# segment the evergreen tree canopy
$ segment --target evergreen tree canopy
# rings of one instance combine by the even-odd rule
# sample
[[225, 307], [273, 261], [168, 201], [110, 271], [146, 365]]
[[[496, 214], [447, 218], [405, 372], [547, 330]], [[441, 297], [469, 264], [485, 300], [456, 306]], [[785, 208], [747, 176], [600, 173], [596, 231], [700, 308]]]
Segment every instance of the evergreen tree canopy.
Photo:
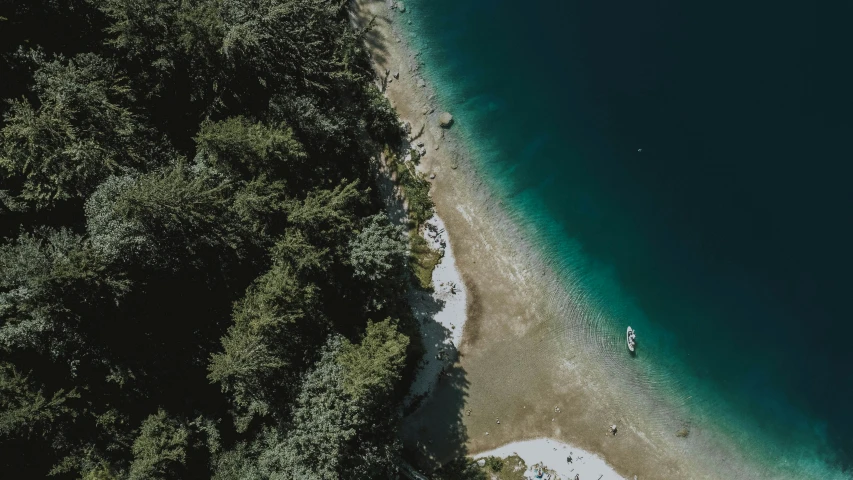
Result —
[[365, 32], [352, 29], [342, 0], [52, 0], [0, 4], [0, 178], [0, 468], [16, 477], [99, 480], [146, 479], [395, 478], [400, 446], [397, 435], [401, 399], [419, 352], [418, 328], [404, 297], [408, 255], [404, 231], [389, 222], [373, 189], [372, 156], [400, 138], [399, 121], [385, 98], [372, 85], [373, 76], [363, 44]]
[[12, 100], [2, 132], [2, 149], [0, 153], [0, 173], [14, 194], [38, 208], [48, 207], [57, 201], [86, 198], [109, 174], [130, 171], [148, 162], [157, 163], [159, 154], [158, 147], [149, 140], [152, 134], [129, 108], [132, 98], [130, 89], [115, 63], [91, 53], [80, 54], [68, 60], [60, 56], [50, 61], [33, 51], [29, 56], [35, 68], [32, 91], [37, 101]]
[[242, 117], [232, 117], [220, 122], [204, 122], [196, 139], [200, 154], [205, 155], [208, 162], [219, 170], [231, 173], [240, 178], [252, 178], [262, 175], [281, 177], [287, 172], [288, 179], [304, 167], [306, 156], [302, 146], [294, 137], [293, 130], [282, 124], [272, 127], [250, 121]]

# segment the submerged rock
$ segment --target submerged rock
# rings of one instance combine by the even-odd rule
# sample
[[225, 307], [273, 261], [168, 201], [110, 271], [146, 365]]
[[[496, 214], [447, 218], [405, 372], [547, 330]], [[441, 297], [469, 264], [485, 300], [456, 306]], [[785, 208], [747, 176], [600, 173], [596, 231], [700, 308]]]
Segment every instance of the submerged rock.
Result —
[[440, 125], [445, 128], [450, 127], [453, 122], [453, 117], [449, 112], [445, 112], [440, 115], [439, 120]]

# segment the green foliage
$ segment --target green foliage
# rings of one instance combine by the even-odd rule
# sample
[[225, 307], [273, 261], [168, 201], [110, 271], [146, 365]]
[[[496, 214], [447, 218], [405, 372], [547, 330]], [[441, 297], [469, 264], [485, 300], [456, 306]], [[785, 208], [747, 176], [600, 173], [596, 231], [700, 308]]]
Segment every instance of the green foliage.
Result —
[[39, 101], [35, 104], [23, 99], [12, 101], [5, 125], [0, 133], [0, 174], [13, 193], [29, 204], [39, 208], [49, 207], [59, 201], [83, 198], [92, 192], [98, 184], [111, 174], [128, 171], [156, 159], [161, 152], [149, 139], [150, 133], [128, 106], [132, 100], [132, 94], [125, 79], [115, 64], [94, 54], [80, 54], [68, 60], [59, 55], [54, 61], [47, 61], [40, 54], [30, 53], [35, 66], [33, 93]]
[[20, 373], [12, 364], [2, 363], [0, 367], [0, 438], [17, 434], [26, 438], [37, 433], [41, 436], [46, 436], [50, 432], [53, 423], [59, 423], [59, 419], [63, 417], [72, 417], [76, 414], [73, 409], [67, 405], [68, 400], [80, 397], [74, 390], [67, 392], [61, 389], [46, 397], [41, 388], [36, 389], [31, 380]]
[[195, 99], [205, 98], [213, 94], [204, 85], [219, 78], [217, 73], [220, 69], [217, 52], [221, 45], [224, 27], [219, 11], [221, 2], [217, 0], [186, 1], [130, 0], [101, 0], [92, 2], [112, 20], [107, 30], [110, 35], [110, 44], [126, 55], [130, 63], [142, 71], [143, 84], [147, 95], [157, 94], [168, 88], [171, 81], [191, 82], [190, 95]]
[[432, 274], [435, 268], [440, 262], [442, 258], [442, 253], [431, 248], [427, 242], [418, 232], [413, 230], [410, 234], [410, 252], [409, 265], [419, 287], [425, 290], [432, 291]]
[[526, 480], [525, 471], [527, 470], [527, 466], [523, 460], [518, 455], [513, 455], [505, 458], [500, 458], [492, 456], [485, 458], [486, 464], [484, 468], [489, 473], [491, 477], [497, 480]]
[[270, 389], [270, 379], [286, 365], [285, 361], [277, 357], [271, 350], [263, 336], [244, 328], [231, 327], [222, 340], [223, 352], [215, 354], [211, 357], [209, 380], [222, 384], [222, 391], [231, 396], [234, 410], [235, 422], [238, 431], [245, 431], [254, 417], [267, 415], [270, 411], [272, 401], [267, 393]]
[[400, 447], [393, 439], [395, 416], [386, 411], [377, 411], [395, 387], [404, 361], [408, 339], [397, 331], [394, 322], [387, 320], [379, 323], [369, 323], [361, 343], [353, 344], [339, 337], [332, 337], [322, 349], [321, 358], [302, 381], [290, 420], [291, 427], [285, 434], [279, 429], [268, 430], [252, 445], [239, 444], [235, 451], [227, 452], [220, 458], [215, 478], [312, 478], [335, 479], [351, 474], [355, 478], [390, 478], [395, 470], [394, 461]]
[[331, 190], [324, 189], [310, 192], [304, 201], [293, 203], [290, 208], [289, 221], [298, 228], [304, 231], [309, 237], [319, 240], [323, 239], [339, 244], [346, 244], [345, 239], [354, 228], [356, 220], [356, 209], [365, 202], [365, 192], [358, 189], [358, 182], [355, 181], [338, 186]]
[[405, 363], [405, 354], [410, 340], [397, 330], [396, 322], [387, 319], [379, 323], [369, 322], [363, 340], [358, 344], [343, 343], [338, 361], [342, 365], [344, 374], [343, 383], [344, 390], [355, 399], [361, 399], [367, 396], [387, 394], [392, 390], [395, 384], [400, 378], [402, 369]]
[[292, 417], [293, 427], [284, 438], [277, 432], [270, 432], [263, 441], [265, 447], [258, 460], [263, 472], [271, 477], [286, 478], [314, 478], [331, 479], [338, 478], [338, 472], [348, 445], [356, 436], [355, 427], [360, 419], [357, 407], [345, 394], [343, 368], [336, 360], [341, 347], [340, 340], [332, 340], [317, 365], [305, 378]]
[[95, 245], [105, 255], [113, 259], [126, 258], [160, 269], [174, 268], [189, 259], [193, 263], [240, 255], [243, 241], [240, 223], [233, 221], [230, 208], [232, 187], [230, 182], [203, 168], [193, 169], [182, 163], [147, 174], [131, 177], [111, 178], [98, 189], [86, 203], [88, 229]]
[[365, 88], [367, 110], [366, 115], [366, 128], [375, 139], [385, 144], [396, 144], [399, 140], [402, 134], [397, 115], [387, 98], [381, 94], [379, 90], [371, 87]]
[[[304, 379], [292, 416], [292, 427], [284, 438], [277, 432], [268, 432], [261, 440], [258, 464], [264, 478], [310, 478], [335, 479], [350, 475], [354, 478], [391, 478], [395, 476], [394, 458], [399, 452], [399, 446], [389, 435], [394, 431], [389, 429], [387, 421], [366, 414], [383, 395], [380, 388], [379, 397], [364, 396], [354, 397], [348, 394], [348, 366], [339, 360], [347, 355], [347, 343], [339, 338], [332, 338], [324, 349], [323, 354], [316, 366]], [[392, 372], [378, 375], [393, 376]]]
[[84, 473], [81, 480], [118, 480], [119, 478], [112, 470], [108, 464], [102, 463], [96, 467]]
[[270, 181], [265, 177], [259, 177], [242, 184], [234, 193], [231, 209], [240, 225], [244, 225], [252, 241], [264, 247], [268, 248], [275, 234], [280, 233], [284, 223], [284, 215], [287, 197], [287, 189], [283, 181]]
[[155, 414], [150, 415], [142, 424], [139, 435], [133, 443], [132, 450], [134, 457], [130, 467], [129, 480], [175, 479], [181, 478], [182, 467], [186, 462], [190, 433], [187, 427], [174, 419], [168, 417], [165, 411], [160, 410]]
[[201, 130], [195, 139], [199, 154], [204, 156], [209, 163], [221, 171], [232, 173], [240, 177], [250, 179], [262, 175], [273, 176], [280, 175], [287, 170], [303, 170], [306, 155], [301, 144], [295, 138], [292, 130], [284, 124], [270, 126], [250, 121], [243, 117], [233, 117], [219, 122], [206, 121], [202, 124]]
[[503, 459], [494, 456], [490, 456], [485, 459], [486, 468], [487, 468], [494, 472], [500, 472], [504, 467], [504, 463]]
[[[17, 478], [149, 479], [396, 478], [397, 432], [404, 381], [416, 368], [417, 330], [405, 298], [408, 251], [402, 228], [390, 224], [368, 187], [374, 179], [370, 164], [380, 145], [399, 142], [399, 122], [389, 103], [371, 84], [373, 74], [363, 44], [365, 32], [351, 29], [346, 2], [335, 0], [48, 0], [32, 5], [19, 2], [0, 36], [0, 69], [11, 72], [0, 133], [0, 463]], [[431, 213], [427, 184], [412, 176], [405, 187], [418, 219]], [[56, 38], [33, 27], [39, 13], [57, 30]], [[10, 56], [24, 43], [33, 47]], [[396, 318], [373, 324], [369, 318]]]
[[[305, 352], [315, 344], [317, 335], [325, 330], [323, 316], [319, 309], [316, 285], [301, 281], [298, 276], [299, 269], [310, 263], [313, 256], [308, 250], [314, 249], [310, 245], [301, 243], [305, 250], [301, 256], [274, 256], [276, 260], [269, 271], [257, 279], [234, 309], [234, 323], [222, 339], [223, 352], [211, 355], [208, 379], [220, 384], [223, 391], [231, 396], [237, 429], [244, 431], [255, 416], [266, 416], [273, 408], [274, 399], [293, 379], [292, 373], [284, 369], [292, 363], [299, 363]], [[292, 233], [285, 236], [276, 246], [280, 251], [285, 245], [292, 246], [301, 242], [300, 234]]]
[[103, 297], [121, 298], [129, 285], [125, 280], [108, 272], [102, 259], [86, 239], [65, 229], [54, 231], [44, 229], [35, 234], [22, 233], [14, 243], [0, 246], [0, 348], [8, 352], [23, 351], [35, 351], [53, 358], [63, 358], [67, 366], [73, 368], [83, 357], [92, 354], [81, 334], [83, 315], [99, 303]]
[[392, 225], [384, 213], [380, 213], [369, 218], [366, 225], [350, 243], [350, 261], [355, 271], [356, 276], [371, 282], [386, 283], [390, 281], [399, 281], [403, 276], [407, 252], [404, 229], [400, 226]]
[[402, 226], [392, 225], [385, 214], [381, 213], [366, 219], [365, 225], [354, 239], [350, 240], [350, 254], [349, 261], [353, 268], [356, 279], [361, 280], [364, 291], [370, 300], [367, 306], [371, 311], [378, 311], [389, 306], [384, 300], [404, 295], [404, 291], [408, 284], [406, 275], [408, 258], [405, 232]]
[[255, 445], [249, 446], [244, 442], [240, 442], [232, 449], [217, 457], [214, 467], [214, 472], [211, 480], [231, 480], [235, 479], [246, 480], [266, 480], [271, 478], [262, 474], [257, 462], [257, 454]]
[[399, 160], [396, 155], [387, 150], [385, 153], [387, 164], [391, 171], [396, 173], [398, 183], [402, 187], [408, 207], [408, 214], [413, 228], [418, 228], [432, 216], [434, 212], [434, 205], [429, 195], [430, 183], [423, 178], [422, 174], [416, 172], [413, 166]]
[[343, 79], [353, 82], [360, 80], [358, 75], [356, 34], [343, 23], [345, 2], [329, 0], [302, 1], [253, 0], [231, 0], [222, 3], [225, 28], [222, 50], [229, 62], [249, 80], [273, 90], [287, 91], [301, 87], [323, 90], [327, 89], [328, 75], [333, 72]]
[[290, 202], [288, 220], [291, 225], [302, 232], [306, 240], [330, 255], [329, 260], [344, 264], [349, 258], [349, 241], [354, 235], [354, 231], [358, 223], [357, 211], [366, 204], [366, 192], [358, 189], [359, 181], [340, 184], [332, 190], [322, 189], [311, 191], [303, 201]]

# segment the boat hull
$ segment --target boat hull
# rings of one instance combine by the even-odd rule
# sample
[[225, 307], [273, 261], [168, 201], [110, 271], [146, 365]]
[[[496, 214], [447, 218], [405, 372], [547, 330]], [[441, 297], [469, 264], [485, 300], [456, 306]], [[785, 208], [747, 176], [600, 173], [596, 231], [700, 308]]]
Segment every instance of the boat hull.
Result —
[[636, 346], [635, 342], [632, 342], [630, 337], [633, 332], [632, 328], [628, 326], [626, 334], [626, 339], [627, 347], [630, 352], [634, 352], [635, 350], [635, 346]]

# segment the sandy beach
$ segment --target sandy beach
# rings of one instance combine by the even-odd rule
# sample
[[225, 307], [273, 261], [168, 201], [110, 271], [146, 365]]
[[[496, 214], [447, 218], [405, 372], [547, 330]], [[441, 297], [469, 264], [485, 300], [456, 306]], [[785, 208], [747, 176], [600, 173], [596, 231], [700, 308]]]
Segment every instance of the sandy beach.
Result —
[[573, 480], [577, 477], [581, 480], [591, 479], [602, 480], [626, 480], [617, 473], [601, 458], [594, 454], [565, 443], [545, 438], [514, 442], [486, 452], [479, 453], [475, 458], [479, 459], [491, 456], [502, 458], [516, 455], [524, 461], [528, 468], [524, 475], [533, 478], [537, 473], [537, 464], [541, 470], [553, 472], [558, 480]]
[[[433, 392], [406, 420], [403, 427], [404, 445], [425, 471], [458, 455], [475, 456], [522, 440], [547, 438], [597, 456], [613, 467], [613, 473], [625, 478], [715, 478], [712, 472], [685, 474], [687, 463], [674, 435], [681, 424], [676, 414], [666, 426], [644, 424], [643, 410], [657, 408], [652, 403], [628, 409], [617, 400], [620, 385], [610, 383], [606, 368], [611, 360], [592, 357], [582, 344], [573, 344], [571, 354], [566, 356], [564, 339], [579, 336], [587, 324], [573, 298], [557, 284], [548, 261], [539, 258], [527, 244], [523, 234], [484, 185], [480, 176], [454, 138], [454, 128], [441, 129], [438, 116], [446, 110], [436, 103], [430, 83], [421, 75], [419, 57], [406, 46], [405, 35], [395, 25], [406, 22], [409, 13], [390, 8], [388, 0], [353, 0], [350, 15], [358, 26], [374, 22], [366, 40], [374, 61], [378, 77], [385, 80], [384, 91], [403, 121], [408, 121], [427, 152], [418, 167], [429, 176], [435, 175], [431, 192], [439, 218], [452, 244], [452, 259], [446, 257], [442, 265], [459, 273], [436, 271], [436, 275], [461, 280], [463, 295], [452, 295], [453, 307], [445, 310], [445, 317], [431, 323], [436, 329], [427, 345], [432, 359], [451, 340], [458, 350], [457, 359], [435, 383], [439, 363], [428, 362], [413, 392]], [[702, 442], [701, 431], [693, 431], [688, 442]], [[608, 425], [619, 425], [619, 436], [608, 435]], [[569, 319], [558, 324], [554, 318]]]
[[435, 387], [439, 380], [442, 370], [453, 364], [458, 354], [457, 347], [461, 342], [466, 321], [467, 296], [465, 287], [456, 264], [451, 243], [444, 224], [440, 217], [436, 215], [426, 222], [427, 226], [421, 233], [432, 249], [443, 251], [443, 258], [432, 273], [433, 292], [412, 289], [409, 294], [409, 301], [416, 317], [420, 321], [423, 341], [426, 352], [420, 369], [409, 393], [409, 402], [429, 394]]

